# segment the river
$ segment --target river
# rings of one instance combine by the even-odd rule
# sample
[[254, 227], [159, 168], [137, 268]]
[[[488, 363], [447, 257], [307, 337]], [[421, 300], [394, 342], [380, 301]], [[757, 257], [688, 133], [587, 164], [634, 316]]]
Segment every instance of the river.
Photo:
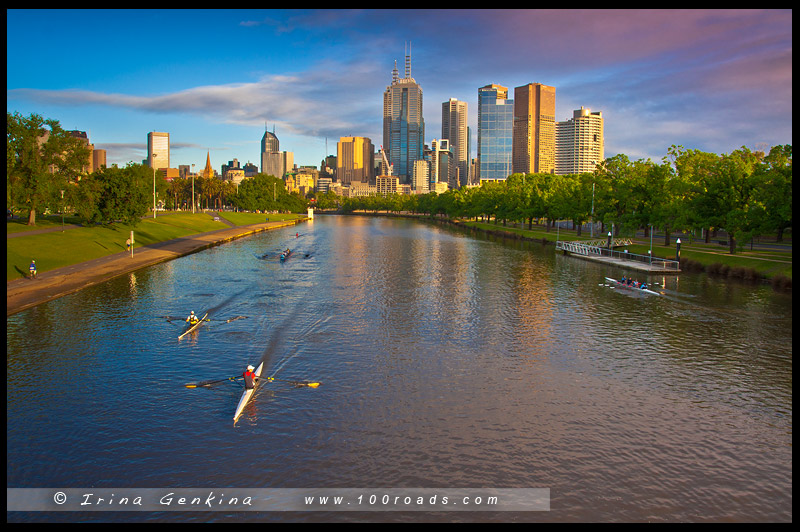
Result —
[[[548, 489], [549, 507], [532, 511], [442, 509], [420, 512], [399, 503], [368, 512], [336, 509], [256, 512], [166, 507], [163, 511], [9, 511], [7, 521], [197, 521], [405, 521], [549, 522], [554, 521], [792, 521], [792, 300], [766, 286], [729, 283], [700, 274], [648, 278], [661, 297], [608, 286], [604, 280], [627, 272], [555, 253], [552, 246], [484, 237], [439, 224], [377, 217], [320, 216], [310, 222], [249, 237], [150, 267], [16, 314], [7, 319], [7, 488], [164, 490], [187, 489], [356, 489], [368, 496], [392, 490]], [[210, 387], [187, 388], [185, 384], [238, 376], [247, 364], [265, 361], [265, 375], [281, 380], [262, 385], [236, 424], [232, 419], [242, 384], [225, 380]], [[178, 341], [188, 311], [210, 315], [208, 325]], [[296, 386], [283, 380], [320, 382], [320, 387]], [[294, 251], [284, 264], [276, 256], [287, 247]]]

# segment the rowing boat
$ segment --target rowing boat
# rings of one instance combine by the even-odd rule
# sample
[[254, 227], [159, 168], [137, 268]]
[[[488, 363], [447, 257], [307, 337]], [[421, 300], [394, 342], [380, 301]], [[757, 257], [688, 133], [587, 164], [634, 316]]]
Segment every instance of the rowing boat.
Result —
[[244, 408], [249, 401], [253, 395], [260, 379], [259, 378], [263, 370], [264, 363], [262, 361], [256, 369], [254, 373], [256, 377], [253, 389], [246, 389], [241, 397], [236, 410], [235, 414], [233, 418], [235, 422], [241, 414]]
[[288, 250], [288, 251], [280, 255], [280, 261], [283, 262], [291, 255], [292, 251], [290, 250]]
[[188, 334], [192, 332], [198, 328], [203, 324], [205, 320], [208, 315], [208, 312], [206, 312], [202, 319], [201, 319], [191, 326], [178, 337], [179, 341], [181, 339]]
[[636, 291], [639, 291], [654, 295], [661, 295], [660, 293], [650, 290], [646, 288], [639, 288], [632, 285], [628, 285], [617, 280], [612, 278], [604, 277], [607, 281], [616, 285]]

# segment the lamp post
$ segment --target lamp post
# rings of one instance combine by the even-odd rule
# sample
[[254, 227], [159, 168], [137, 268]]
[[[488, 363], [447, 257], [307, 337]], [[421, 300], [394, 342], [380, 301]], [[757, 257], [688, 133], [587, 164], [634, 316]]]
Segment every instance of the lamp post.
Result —
[[192, 204], [192, 212], [194, 215], [195, 211], [195, 194], [194, 183], [195, 177], [194, 168], [195, 164], [192, 164], [192, 196], [191, 200]]
[[156, 152], [152, 154], [151, 158], [153, 170], [153, 218], [156, 219], [156, 169], [155, 160], [157, 156]]
[[595, 189], [595, 184], [593, 181], [592, 188], [592, 192], [591, 215], [590, 236], [593, 240], [594, 234], [594, 211]]
[[680, 258], [680, 253], [681, 241], [679, 237], [676, 241], [676, 260], [679, 264]]
[[65, 191], [64, 190], [60, 190], [61, 197], [62, 201], [62, 232], [64, 232], [64, 193]]

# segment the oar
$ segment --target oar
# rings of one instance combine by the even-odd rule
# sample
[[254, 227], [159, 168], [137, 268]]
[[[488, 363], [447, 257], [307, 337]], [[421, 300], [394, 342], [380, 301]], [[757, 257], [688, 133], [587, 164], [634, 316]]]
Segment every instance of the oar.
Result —
[[218, 383], [226, 381], [235, 381], [237, 377], [230, 377], [223, 379], [216, 380], [210, 381], [205, 381], [197, 383], [190, 383], [185, 385], [185, 387], [189, 388], [206, 387], [212, 384]]
[[293, 384], [299, 386], [306, 386], [314, 388], [318, 387], [322, 383], [318, 382], [298, 381], [279, 379], [271, 377], [258, 377], [261, 379], [272, 381], [284, 382]]

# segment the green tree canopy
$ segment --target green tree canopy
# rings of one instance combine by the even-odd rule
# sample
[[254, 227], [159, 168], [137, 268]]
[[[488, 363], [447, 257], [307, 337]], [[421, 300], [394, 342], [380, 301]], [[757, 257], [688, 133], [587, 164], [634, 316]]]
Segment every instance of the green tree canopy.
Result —
[[48, 206], [61, 204], [61, 191], [74, 184], [83, 173], [91, 152], [87, 145], [63, 129], [57, 120], [43, 118], [35, 113], [25, 117], [19, 114], [7, 112], [7, 208], [24, 210], [28, 210], [28, 225], [35, 225], [37, 211]]

